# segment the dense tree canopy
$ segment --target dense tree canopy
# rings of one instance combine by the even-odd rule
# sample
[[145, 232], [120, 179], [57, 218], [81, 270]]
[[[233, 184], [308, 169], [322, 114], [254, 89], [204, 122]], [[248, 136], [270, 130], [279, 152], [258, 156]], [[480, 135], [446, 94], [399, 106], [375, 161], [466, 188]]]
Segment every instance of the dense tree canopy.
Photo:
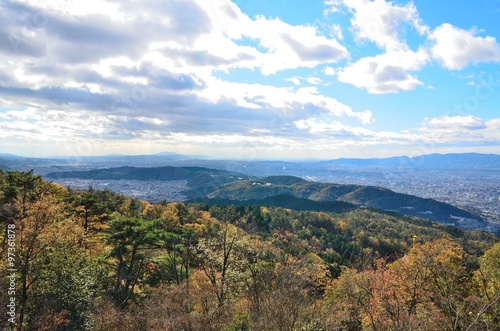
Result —
[[[0, 172], [0, 216], [2, 251], [0, 266], [0, 298], [1, 330], [222, 330], [231, 331], [242, 330], [492, 330], [500, 328], [500, 245], [498, 237], [490, 233], [439, 226], [422, 219], [365, 209], [349, 210], [337, 213], [293, 210], [276, 207], [168, 203], [152, 204], [108, 191], [66, 189], [44, 181], [30, 172]], [[9, 321], [9, 302], [15, 301], [14, 317]]]

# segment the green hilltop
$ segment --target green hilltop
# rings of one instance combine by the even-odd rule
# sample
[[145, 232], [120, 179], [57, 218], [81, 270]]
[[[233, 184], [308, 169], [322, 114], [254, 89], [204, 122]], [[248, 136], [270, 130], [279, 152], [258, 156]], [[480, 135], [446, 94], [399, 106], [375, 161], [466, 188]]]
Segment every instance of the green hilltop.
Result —
[[442, 223], [453, 223], [456, 217], [475, 219], [481, 219], [469, 212], [445, 203], [430, 199], [426, 199], [410, 195], [399, 193], [386, 189], [377, 187], [354, 185], [343, 185], [328, 183], [310, 182], [299, 178], [288, 176], [274, 176], [260, 179], [261, 180], [240, 181], [228, 183], [211, 192], [208, 197], [212, 199], [247, 200], [267, 198], [280, 195], [287, 195], [302, 199], [306, 199], [320, 202], [335, 201], [340, 201], [352, 204], [359, 207], [372, 208], [398, 212], [407, 215], [421, 217]]

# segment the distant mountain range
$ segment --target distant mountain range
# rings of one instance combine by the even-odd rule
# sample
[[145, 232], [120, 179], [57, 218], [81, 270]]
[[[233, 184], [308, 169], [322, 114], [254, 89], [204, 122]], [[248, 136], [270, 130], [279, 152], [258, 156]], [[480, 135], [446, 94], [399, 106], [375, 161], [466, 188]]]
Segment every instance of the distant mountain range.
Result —
[[46, 157], [42, 158], [24, 157], [11, 154], [0, 154], [0, 166], [7, 167], [12, 164], [22, 163], [38, 164], [56, 163], [60, 164], [89, 163], [96, 165], [111, 167], [124, 166], [122, 165], [141, 166], [160, 165], [174, 162], [180, 165], [197, 165], [214, 168], [229, 167], [241, 164], [254, 165], [260, 165], [286, 167], [300, 166], [305, 164], [309, 167], [322, 167], [326, 166], [344, 168], [361, 167], [368, 168], [372, 167], [385, 168], [426, 169], [434, 169], [438, 170], [449, 169], [500, 169], [500, 155], [496, 154], [463, 153], [447, 154], [431, 154], [412, 157], [403, 156], [384, 158], [370, 158], [366, 159], [356, 158], [344, 158], [328, 160], [279, 161], [253, 160], [229, 160], [217, 159], [202, 155], [186, 155], [168, 152], [158, 153], [159, 154], [141, 155], [120, 155], [122, 154], [99, 156], [57, 157], [52, 158]]
[[429, 219], [441, 223], [453, 224], [457, 218], [466, 218], [482, 221], [481, 218], [466, 211], [448, 204], [431, 199], [425, 199], [410, 195], [398, 193], [379, 187], [312, 182], [294, 176], [274, 176], [262, 178], [251, 177], [241, 173], [198, 167], [175, 167], [168, 166], [149, 168], [123, 167], [82, 171], [56, 172], [49, 173], [45, 177], [49, 179], [60, 179], [71, 178], [105, 180], [140, 180], [147, 181], [156, 180], [160, 181], [183, 180], [188, 181], [189, 191], [183, 193], [191, 199], [198, 199], [203, 198], [219, 202], [244, 202], [244, 204], [259, 203], [301, 210], [321, 210], [328, 211], [351, 208], [352, 206], [370, 208], [375, 208]]
[[474, 168], [489, 169], [500, 169], [500, 155], [494, 154], [462, 153], [457, 154], [431, 154], [412, 157], [402, 156], [398, 157], [361, 159], [357, 158], [344, 158], [325, 161], [320, 161], [321, 164], [332, 165], [340, 167], [402, 167], [420, 169], [434, 169], [438, 170], [447, 169], [470, 169]]

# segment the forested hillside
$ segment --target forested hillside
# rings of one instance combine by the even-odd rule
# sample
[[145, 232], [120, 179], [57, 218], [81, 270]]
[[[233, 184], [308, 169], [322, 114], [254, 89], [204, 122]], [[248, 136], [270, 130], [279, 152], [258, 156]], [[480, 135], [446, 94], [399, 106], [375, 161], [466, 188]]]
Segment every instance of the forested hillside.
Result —
[[[202, 331], [273, 330], [494, 330], [500, 328], [500, 237], [487, 232], [463, 230], [400, 214], [349, 207], [335, 212], [296, 210], [276, 206], [191, 203], [149, 203], [108, 191], [70, 190], [45, 181], [31, 172], [0, 172], [0, 219], [2, 250], [0, 265], [0, 329], [5, 330], [180, 330]], [[289, 177], [284, 185], [296, 185]]]
[[412, 216], [423, 217], [441, 223], [451, 224], [455, 222], [454, 217], [462, 217], [481, 220], [479, 217], [457, 207], [431, 199], [426, 199], [406, 194], [399, 193], [383, 188], [370, 186], [350, 185], [343, 185], [331, 183], [312, 182], [290, 176], [271, 176], [259, 180], [241, 181], [234, 181], [221, 185], [207, 196], [214, 199], [247, 200], [268, 198], [280, 195], [291, 195], [298, 198], [322, 202], [331, 201], [346, 202], [361, 207], [368, 207], [382, 209], [388, 211], [393, 211]]

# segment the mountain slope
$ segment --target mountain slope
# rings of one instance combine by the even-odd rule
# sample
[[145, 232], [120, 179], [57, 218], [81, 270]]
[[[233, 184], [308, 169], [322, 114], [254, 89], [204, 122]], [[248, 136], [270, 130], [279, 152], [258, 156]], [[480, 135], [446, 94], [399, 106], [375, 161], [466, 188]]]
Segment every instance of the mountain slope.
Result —
[[300, 179], [294, 182], [287, 178], [284, 185], [278, 182], [275, 176], [273, 181], [279, 184], [268, 183], [265, 178], [259, 181], [243, 181], [227, 184], [209, 194], [208, 198], [217, 199], [241, 200], [264, 199], [279, 195], [290, 195], [302, 199], [308, 199], [316, 201], [343, 201], [361, 207], [368, 207], [398, 212], [406, 215], [422, 217], [441, 223], [455, 223], [457, 217], [481, 220], [480, 218], [466, 211], [448, 204], [431, 199], [425, 199], [410, 195], [394, 192], [390, 190], [377, 187], [353, 185], [345, 185], [311, 182]]
[[256, 205], [266, 207], [279, 207], [299, 211], [333, 212], [335, 213], [350, 212], [358, 208], [353, 204], [341, 201], [316, 201], [302, 198], [298, 198], [292, 195], [282, 194], [261, 199], [241, 200], [219, 199], [213, 199], [203, 198], [190, 201], [196, 203], [201, 202], [210, 205], [225, 205], [248, 206], [252, 206]]

